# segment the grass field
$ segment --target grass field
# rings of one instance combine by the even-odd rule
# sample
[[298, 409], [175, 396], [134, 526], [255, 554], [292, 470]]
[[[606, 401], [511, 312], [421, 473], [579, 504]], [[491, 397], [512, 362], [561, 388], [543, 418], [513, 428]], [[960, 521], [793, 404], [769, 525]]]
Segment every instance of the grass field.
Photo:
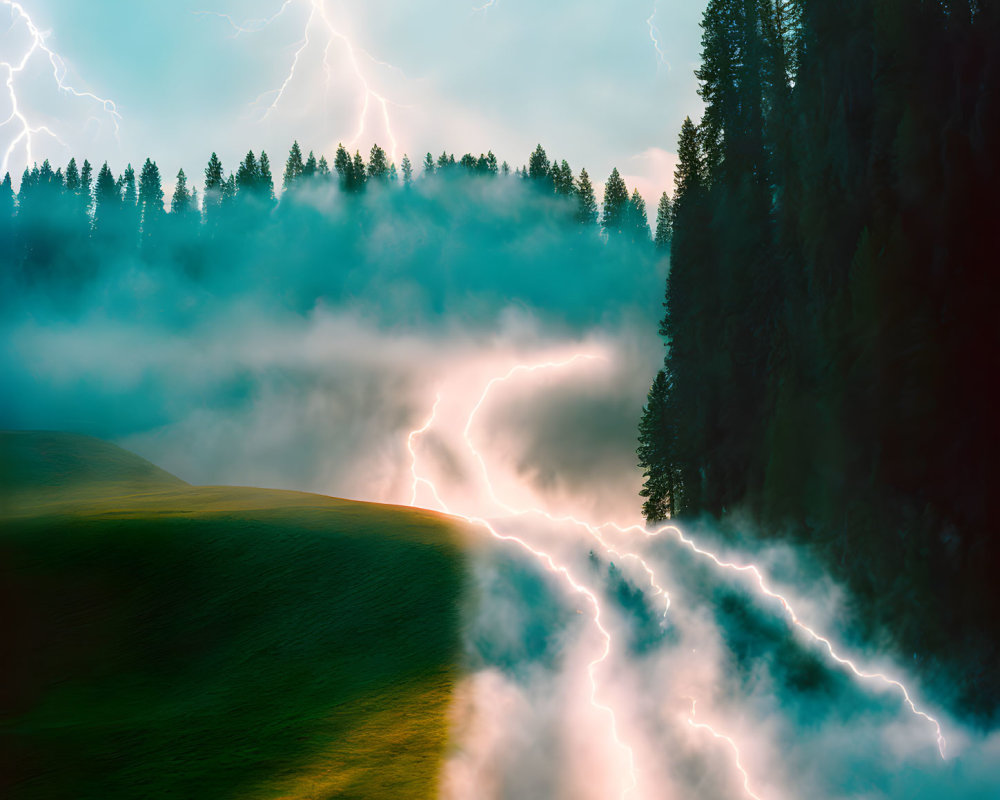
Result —
[[462, 532], [445, 518], [426, 512], [338, 500], [309, 494], [226, 487], [193, 487], [107, 442], [64, 434], [0, 433], [0, 671], [0, 798], [409, 798], [434, 797], [448, 736], [448, 705], [457, 675], [460, 600], [463, 588]]

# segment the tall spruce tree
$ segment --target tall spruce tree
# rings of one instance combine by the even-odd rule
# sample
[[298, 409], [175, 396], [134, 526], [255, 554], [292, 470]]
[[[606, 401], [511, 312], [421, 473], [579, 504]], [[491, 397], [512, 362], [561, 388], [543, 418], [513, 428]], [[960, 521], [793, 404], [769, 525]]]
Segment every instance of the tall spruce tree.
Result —
[[413, 178], [413, 167], [408, 155], [404, 154], [401, 164], [401, 168], [404, 186], [410, 186]]
[[672, 207], [669, 195], [665, 190], [661, 196], [657, 208], [656, 227], [654, 237], [654, 243], [657, 249], [662, 252], [668, 249], [671, 241], [672, 227]]
[[171, 199], [170, 212], [178, 218], [183, 218], [190, 214], [193, 210], [192, 203], [193, 198], [187, 187], [187, 179], [183, 167], [177, 172], [175, 188]]
[[389, 173], [389, 167], [387, 155], [383, 148], [374, 143], [370, 152], [368, 167], [368, 176], [377, 181], [383, 182], [387, 181]]
[[602, 227], [606, 233], [617, 233], [623, 230], [627, 220], [626, 218], [630, 200], [626, 184], [615, 167], [614, 167], [605, 185], [601, 223]]
[[164, 213], [164, 208], [163, 204], [164, 194], [159, 170], [155, 162], [147, 158], [140, 173], [138, 192], [138, 204], [140, 212], [142, 236], [146, 240], [155, 235]]
[[576, 189], [577, 199], [577, 206], [576, 219], [579, 224], [586, 226], [592, 226], [597, 223], [599, 212], [594, 190], [585, 167], [580, 173]]
[[287, 190], [302, 176], [305, 168], [303, 161], [302, 152], [297, 140], [295, 140], [290, 150], [286, 163], [283, 179], [283, 188]]

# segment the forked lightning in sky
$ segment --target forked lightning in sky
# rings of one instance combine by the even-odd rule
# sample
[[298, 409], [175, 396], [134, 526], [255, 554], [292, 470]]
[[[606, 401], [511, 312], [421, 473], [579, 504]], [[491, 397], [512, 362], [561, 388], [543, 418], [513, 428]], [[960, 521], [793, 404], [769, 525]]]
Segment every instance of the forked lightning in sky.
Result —
[[52, 72], [52, 80], [59, 91], [91, 104], [99, 109], [111, 119], [117, 137], [121, 116], [114, 101], [87, 90], [77, 89], [67, 81], [67, 65], [61, 55], [46, 44], [50, 33], [40, 29], [22, 4], [13, 0], [0, 0], [0, 6], [8, 7], [11, 17], [11, 27], [22, 25], [30, 41], [18, 58], [0, 61], [0, 68], [6, 72], [5, 82], [11, 111], [9, 116], [0, 122], [0, 130], [13, 125], [15, 133], [3, 155], [0, 174], [7, 172], [10, 167], [10, 159], [19, 146], [23, 146], [27, 165], [32, 164], [34, 140], [38, 135], [45, 135], [65, 146], [65, 142], [56, 131], [41, 122], [33, 122], [31, 116], [23, 109], [17, 83], [18, 78], [36, 57], [47, 60]]
[[225, 20], [230, 26], [235, 36], [254, 33], [265, 29], [293, 6], [308, 6], [308, 15], [303, 25], [301, 39], [296, 43], [289, 67], [277, 87], [262, 93], [252, 105], [264, 108], [261, 119], [265, 119], [278, 108], [287, 90], [296, 78], [303, 57], [315, 42], [322, 47], [326, 86], [328, 90], [336, 81], [337, 77], [331, 64], [331, 53], [335, 46], [339, 47], [349, 63], [353, 79], [358, 87], [361, 103], [349, 145], [354, 146], [364, 136], [373, 105], [377, 107], [389, 144], [390, 157], [395, 160], [399, 143], [394, 132], [389, 108], [391, 101], [372, 87], [371, 79], [360, 62], [361, 57], [372, 63], [391, 68], [393, 66], [371, 56], [338, 27], [328, 13], [325, 0], [285, 0], [270, 17], [238, 21], [228, 14], [214, 11], [202, 11], [197, 14], [216, 16]]

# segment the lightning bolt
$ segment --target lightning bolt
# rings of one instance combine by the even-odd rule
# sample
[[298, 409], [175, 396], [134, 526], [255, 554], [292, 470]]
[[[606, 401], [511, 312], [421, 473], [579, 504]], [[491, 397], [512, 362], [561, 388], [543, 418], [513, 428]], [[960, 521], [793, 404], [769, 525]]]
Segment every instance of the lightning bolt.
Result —
[[18, 61], [1, 61], [0, 68], [6, 69], [6, 85], [11, 107], [11, 114], [0, 123], [0, 128], [12, 123], [19, 125], [19, 130], [5, 151], [0, 172], [8, 172], [10, 159], [19, 144], [24, 141], [26, 161], [29, 165], [32, 161], [33, 136], [40, 133], [48, 135], [65, 147], [65, 142], [46, 125], [33, 125], [21, 109], [15, 84], [15, 76], [24, 71], [34, 55], [40, 54], [46, 57], [52, 69], [53, 80], [60, 91], [99, 105], [112, 121], [116, 137], [118, 136], [120, 115], [114, 101], [99, 96], [92, 92], [78, 90], [66, 81], [67, 67], [63, 58], [45, 43], [50, 33], [41, 31], [21, 3], [13, 0], [0, 0], [0, 4], [10, 8], [12, 23], [19, 21], [23, 23], [31, 39], [30, 45]]
[[577, 580], [566, 566], [558, 563], [551, 554], [530, 544], [520, 537], [499, 532], [488, 520], [477, 516], [470, 516], [455, 512], [441, 499], [440, 494], [431, 480], [419, 474], [417, 466], [416, 440], [430, 429], [435, 420], [442, 396], [438, 393], [431, 414], [423, 426], [410, 432], [407, 441], [407, 448], [411, 455], [411, 472], [413, 479], [411, 505], [415, 505], [419, 485], [428, 486], [442, 511], [465, 520], [469, 523], [484, 528], [494, 539], [515, 544], [527, 552], [543, 565], [548, 572], [562, 578], [572, 591], [585, 599], [592, 612], [591, 619], [602, 640], [600, 652], [588, 665], [587, 670], [589, 685], [589, 702], [594, 709], [608, 717], [612, 741], [623, 753], [627, 762], [629, 780], [620, 795], [623, 800], [636, 790], [637, 784], [633, 750], [619, 736], [617, 719], [613, 709], [598, 699], [598, 669], [610, 656], [612, 644], [611, 634], [603, 623], [601, 605], [595, 593]]
[[389, 108], [391, 101], [373, 88], [359, 60], [359, 55], [378, 65], [394, 69], [398, 68], [372, 57], [368, 52], [354, 44], [351, 39], [336, 26], [327, 11], [325, 0], [285, 0], [271, 16], [239, 22], [230, 15], [212, 11], [194, 12], [199, 14], [215, 16], [225, 20], [234, 31], [234, 36], [259, 32], [283, 15], [290, 6], [308, 4], [309, 13], [303, 26], [301, 39], [296, 42], [290, 66], [279, 86], [258, 96], [251, 105], [255, 107], [261, 105], [270, 96], [270, 100], [265, 107], [261, 119], [265, 119], [275, 111], [299, 71], [301, 59], [308, 50], [315, 35], [323, 39], [323, 63], [327, 89], [334, 83], [335, 75], [330, 59], [334, 44], [340, 44], [360, 88], [361, 104], [353, 137], [348, 144], [353, 147], [364, 135], [373, 105], [377, 107], [386, 134], [390, 141], [390, 157], [395, 161], [398, 148], [398, 142], [393, 129]]
[[[497, 495], [484, 457], [472, 438], [472, 430], [476, 419], [495, 387], [516, 377], [546, 370], [566, 368], [578, 362], [601, 360], [602, 356], [589, 353], [579, 353], [565, 360], [515, 365], [504, 374], [492, 378], [487, 382], [467, 418], [463, 431], [463, 439], [470, 454], [478, 464], [491, 500], [506, 514], [512, 516], [538, 515], [554, 523], [571, 523], [581, 527], [597, 540], [606, 551], [636, 561], [644, 569], [656, 594], [665, 598], [669, 610], [670, 594], [658, 583], [652, 567], [636, 553], [620, 551], [607, 542], [601, 531], [611, 529], [622, 535], [637, 534], [649, 539], [669, 534], [678, 542], [719, 569], [752, 576], [753, 585], [762, 596], [778, 601], [792, 625], [822, 647], [833, 661], [848, 670], [863, 681], [878, 682], [897, 690], [912, 713], [932, 725], [940, 756], [946, 758], [946, 741], [938, 721], [917, 706], [903, 683], [882, 673], [866, 670], [850, 659], [839, 654], [830, 639], [819, 633], [800, 618], [787, 598], [771, 588], [760, 568], [753, 564], [737, 564], [701, 547], [674, 525], [666, 525], [654, 530], [638, 525], [623, 525], [613, 522], [595, 524], [570, 516], [557, 516], [539, 508], [518, 509], [505, 502]], [[563, 575], [573, 588], [587, 597], [594, 610], [594, 621], [606, 642], [601, 657], [590, 663], [591, 701], [596, 708], [604, 708], [611, 717], [615, 741], [619, 743], [614, 714], [610, 709], [597, 703], [597, 687], [594, 669], [607, 658], [611, 648], [611, 636], [601, 623], [600, 607], [594, 593], [582, 586], [548, 554], [535, 548], [520, 538], [500, 534], [482, 518], [459, 515], [472, 522], [482, 525], [497, 539], [515, 542], [543, 562], [550, 571]], [[442, 397], [439, 392], [430, 416], [422, 427], [411, 432], [407, 440], [413, 480], [411, 504], [416, 504], [418, 485], [425, 485], [430, 489], [444, 512], [451, 513], [432, 481], [418, 473], [415, 440], [433, 427]], [[740, 752], [734, 741], [705, 723], [695, 721], [694, 704], [688, 722], [692, 727], [710, 731], [715, 738], [725, 741], [734, 752], [737, 768], [744, 777], [744, 788], [751, 799], [760, 800], [750, 788], [749, 777], [740, 759]], [[628, 749], [633, 781], [626, 794], [636, 787], [631, 750]]]
[[744, 792], [753, 800], [763, 800], [750, 789], [750, 781], [748, 773], [742, 764], [740, 751], [733, 739], [719, 732], [707, 723], [695, 721], [696, 711], [696, 699], [688, 697], [691, 702], [691, 712], [686, 722], [693, 728], [707, 731], [716, 739], [725, 742], [733, 752], [736, 767], [742, 776]]
[[658, 4], [654, 2], [653, 8], [652, 12], [646, 21], [651, 41], [661, 64], [665, 66], [668, 70], [673, 70], [670, 64], [667, 60], [659, 39], [659, 30], [655, 23], [655, 18], [658, 11]]

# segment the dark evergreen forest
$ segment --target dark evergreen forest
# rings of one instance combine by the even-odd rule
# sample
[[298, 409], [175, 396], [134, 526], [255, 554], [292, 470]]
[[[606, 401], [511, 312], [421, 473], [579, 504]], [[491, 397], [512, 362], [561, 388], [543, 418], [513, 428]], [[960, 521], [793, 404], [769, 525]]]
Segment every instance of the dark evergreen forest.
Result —
[[993, 501], [1000, 430], [996, 391], [1000, 352], [996, 229], [1000, 200], [1000, 8], [974, 0], [710, 0], [703, 21], [703, 62], [697, 74], [705, 109], [701, 122], [684, 121], [672, 212], [672, 253], [661, 332], [667, 346], [664, 367], [654, 381], [640, 427], [639, 458], [646, 471], [644, 514], [649, 521], [698, 516], [750, 520], [759, 534], [803, 544], [851, 591], [855, 621], [868, 639], [892, 644], [941, 696], [987, 725], [1000, 703], [999, 513]]

